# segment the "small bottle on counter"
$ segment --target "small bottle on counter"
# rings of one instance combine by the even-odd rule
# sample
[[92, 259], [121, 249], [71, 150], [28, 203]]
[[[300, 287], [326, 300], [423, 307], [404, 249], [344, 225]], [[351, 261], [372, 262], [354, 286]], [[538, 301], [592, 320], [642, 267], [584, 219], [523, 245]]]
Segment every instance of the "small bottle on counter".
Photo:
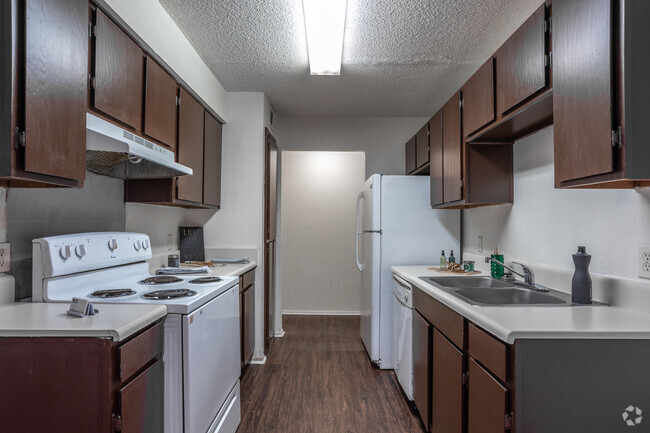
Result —
[[575, 266], [575, 271], [572, 280], [572, 302], [576, 304], [592, 304], [592, 284], [588, 269], [592, 255], [586, 254], [586, 246], [578, 246], [578, 252], [572, 255]]
[[170, 267], [179, 267], [180, 264], [179, 255], [175, 254], [170, 254], [172, 255], [168, 255], [168, 261], [167, 266]]
[[456, 263], [456, 260], [454, 256], [453, 250], [451, 250], [450, 253], [448, 260], [448, 263]]
[[444, 250], [442, 250], [440, 260], [440, 270], [446, 270], [447, 264], [447, 263]]

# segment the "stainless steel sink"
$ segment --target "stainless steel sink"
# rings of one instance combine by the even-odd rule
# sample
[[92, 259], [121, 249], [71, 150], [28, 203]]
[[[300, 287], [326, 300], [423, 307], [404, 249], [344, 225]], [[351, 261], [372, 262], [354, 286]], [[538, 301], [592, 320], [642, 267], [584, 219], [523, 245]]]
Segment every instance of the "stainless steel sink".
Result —
[[477, 305], [490, 305], [494, 306], [503, 305], [553, 305], [568, 304], [567, 300], [565, 300], [551, 294], [537, 292], [529, 289], [513, 288], [502, 288], [496, 289], [486, 288], [474, 289], [455, 289], [453, 293], [458, 296], [466, 299], [471, 303]]
[[513, 287], [513, 284], [497, 280], [490, 277], [469, 276], [467, 277], [420, 277], [426, 281], [431, 282], [435, 285], [444, 287], [446, 288], [458, 289], [495, 288]]
[[512, 283], [505, 282], [484, 276], [466, 277], [419, 277], [424, 281], [437, 287], [442, 290], [455, 296], [459, 299], [472, 305], [487, 306], [521, 306], [525, 305], [546, 306], [567, 306], [571, 305], [570, 295], [559, 291], [539, 292], [532, 289], [517, 287]]

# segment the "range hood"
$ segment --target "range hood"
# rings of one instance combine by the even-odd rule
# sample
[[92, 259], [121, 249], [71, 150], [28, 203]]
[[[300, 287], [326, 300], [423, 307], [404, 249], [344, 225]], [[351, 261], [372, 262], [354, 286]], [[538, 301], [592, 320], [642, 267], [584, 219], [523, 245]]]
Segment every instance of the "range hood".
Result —
[[171, 151], [153, 143], [92, 114], [87, 113], [86, 158], [86, 166], [89, 171], [113, 177], [124, 179], [144, 179], [167, 178], [194, 174], [192, 169], [175, 162], [175, 154]]

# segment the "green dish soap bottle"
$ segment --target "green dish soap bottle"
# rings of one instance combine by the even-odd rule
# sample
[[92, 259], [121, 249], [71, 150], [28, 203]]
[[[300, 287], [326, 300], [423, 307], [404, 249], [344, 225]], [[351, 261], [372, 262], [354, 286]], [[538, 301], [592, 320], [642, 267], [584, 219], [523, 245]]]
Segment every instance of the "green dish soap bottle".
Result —
[[[504, 273], [504, 268], [500, 265], [495, 264], [497, 263], [491, 262], [491, 276], [496, 279], [500, 279]], [[504, 264], [504, 256], [498, 252], [498, 247], [499, 246], [495, 245], [495, 251], [490, 257]]]
[[448, 260], [448, 263], [456, 263], [456, 260], [454, 256], [453, 250], [451, 250], [450, 253]]
[[440, 260], [440, 270], [446, 270], [447, 265], [446, 260], [445, 254], [444, 250], [442, 250]]

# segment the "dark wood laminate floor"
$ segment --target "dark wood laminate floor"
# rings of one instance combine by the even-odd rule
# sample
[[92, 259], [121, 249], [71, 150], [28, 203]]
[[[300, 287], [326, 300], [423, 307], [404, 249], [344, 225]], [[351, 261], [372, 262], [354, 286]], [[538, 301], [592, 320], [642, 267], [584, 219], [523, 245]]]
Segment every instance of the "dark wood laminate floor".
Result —
[[242, 378], [241, 385], [242, 403], [242, 420], [237, 433], [260, 433], [267, 432], [290, 433], [352, 433], [375, 432], [424, 433], [424, 428], [416, 412], [412, 411], [402, 394], [393, 371], [376, 369], [371, 366], [359, 335], [359, 316], [284, 316], [283, 321], [285, 337], [275, 339], [270, 356], [265, 365], [251, 365]]

